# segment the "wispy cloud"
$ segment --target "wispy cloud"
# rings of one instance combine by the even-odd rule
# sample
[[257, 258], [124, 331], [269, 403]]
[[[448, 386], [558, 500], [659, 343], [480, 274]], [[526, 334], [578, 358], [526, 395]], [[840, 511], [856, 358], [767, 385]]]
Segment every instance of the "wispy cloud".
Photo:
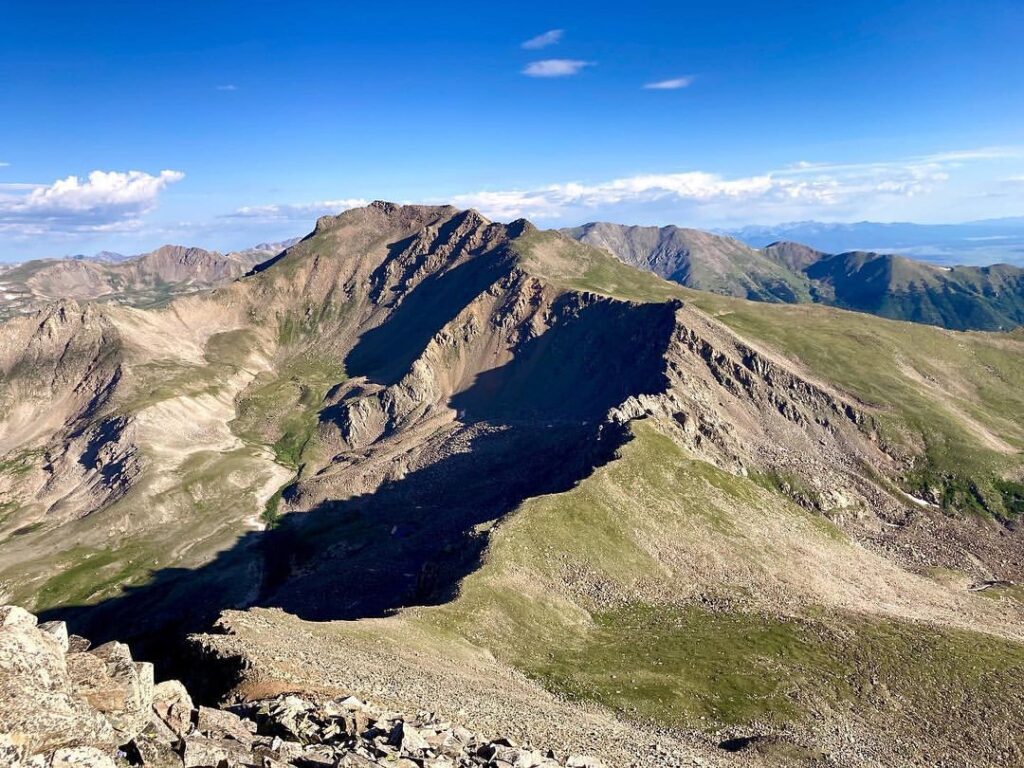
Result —
[[353, 208], [365, 206], [370, 202], [359, 198], [349, 198], [345, 199], [327, 200], [308, 203], [287, 203], [244, 206], [221, 218], [258, 220], [265, 221], [306, 221], [324, 215], [335, 214]]
[[532, 62], [522, 70], [523, 74], [532, 77], [560, 77], [576, 75], [585, 67], [593, 66], [594, 62], [572, 59], [549, 59]]
[[873, 161], [854, 163], [834, 163], [799, 161], [776, 172], [780, 174], [798, 174], [831, 172], [868, 174], [873, 173], [883, 173], [895, 168], [935, 169], [939, 168], [950, 169], [969, 163], [997, 160], [1024, 159], [1024, 146], [1002, 146], [948, 151], [915, 156], [893, 161]]
[[[640, 174], [593, 182], [569, 181], [531, 188], [484, 190], [434, 199], [461, 207], [474, 207], [490, 218], [505, 221], [521, 217], [539, 220], [582, 221], [600, 216], [615, 219], [645, 211], [669, 211], [680, 220], [725, 222], [809, 218], [835, 219], [853, 215], [872, 207], [879, 209], [948, 188], [958, 168], [969, 163], [980, 163], [999, 157], [1017, 156], [1018, 148], [1009, 147], [945, 152], [888, 161], [857, 163], [799, 163], [760, 173], [732, 176], [705, 170]], [[242, 207], [222, 218], [256, 221], [310, 222], [317, 217], [368, 204], [365, 199], [351, 198], [304, 203], [280, 203]]]
[[647, 83], [643, 87], [644, 89], [657, 90], [673, 90], [685, 88], [691, 85], [695, 81], [695, 76], [683, 76], [677, 78], [669, 79]]
[[230, 92], [237, 91], [238, 89], [237, 85], [233, 84], [224, 84], [216, 86], [216, 90], [226, 92]]
[[943, 163], [952, 163], [964, 161], [1011, 159], [1019, 159], [1024, 158], [1024, 147], [1014, 146], [992, 146], [973, 149], [951, 151], [931, 154], [920, 157], [920, 160]]
[[560, 29], [553, 29], [536, 36], [522, 43], [520, 47], [530, 50], [537, 50], [558, 43], [563, 38], [564, 31]]
[[155, 175], [139, 171], [96, 171], [84, 178], [72, 175], [49, 184], [4, 184], [0, 189], [0, 231], [18, 234], [97, 232], [137, 229], [140, 224], [140, 217], [155, 207], [160, 194], [167, 186], [184, 179], [184, 173], [167, 169]]
[[493, 218], [506, 220], [519, 217], [570, 220], [592, 217], [602, 210], [616, 216], [615, 211], [631, 210], [639, 206], [669, 207], [693, 218], [716, 219], [844, 216], [869, 207], [884, 208], [886, 202], [920, 197], [947, 187], [960, 165], [1013, 155], [1015, 148], [947, 152], [892, 161], [852, 164], [823, 164], [801, 163], [758, 174], [732, 177], [704, 170], [636, 175], [595, 182], [564, 182], [531, 189], [489, 190], [456, 196], [452, 201], [461, 207], [474, 207]]
[[9, 167], [10, 163], [6, 162], [0, 161], [0, 167]]

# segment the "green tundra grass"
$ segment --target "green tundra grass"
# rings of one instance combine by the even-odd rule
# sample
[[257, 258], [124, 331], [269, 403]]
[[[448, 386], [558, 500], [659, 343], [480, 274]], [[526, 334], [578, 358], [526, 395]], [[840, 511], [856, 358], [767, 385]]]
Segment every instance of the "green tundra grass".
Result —
[[[864, 722], [883, 729], [910, 716], [907, 737], [933, 738], [935, 744], [1011, 739], [1024, 708], [1024, 644], [1005, 637], [876, 612], [824, 605], [793, 587], [780, 604], [772, 602], [772, 575], [846, 556], [849, 580], [875, 563], [860, 560], [863, 551], [827, 521], [763, 487], [691, 458], [649, 423], [640, 422], [618, 458], [568, 492], [528, 500], [493, 531], [485, 564], [465, 580], [459, 597], [447, 606], [409, 611], [406, 618], [440, 638], [468, 639], [567, 699], [601, 704], [633, 720], [712, 731], [726, 727], [759, 725], [810, 727], [816, 720], [843, 717], [855, 708]], [[687, 561], [706, 576], [695, 592], [688, 593]], [[919, 579], [892, 566], [889, 579], [906, 579], [908, 589]], [[966, 598], [990, 606], [990, 598], [977, 594]], [[677, 557], [657, 555], [660, 545]], [[984, 721], [984, 733], [970, 727]], [[865, 581], [864, 597], [873, 599]]]
[[691, 290], [627, 266], [604, 252], [579, 244], [553, 232], [531, 232], [515, 241], [526, 267], [565, 287], [598, 292], [633, 301], [665, 301], [675, 297], [710, 314], [750, 342], [780, 354], [813, 377], [828, 383], [869, 407], [882, 427], [884, 440], [893, 450], [916, 457], [913, 468], [900, 481], [908, 492], [930, 496], [946, 510], [1014, 518], [1024, 509], [1024, 461], [1024, 340], [1020, 333], [959, 332], [818, 306], [767, 304]]

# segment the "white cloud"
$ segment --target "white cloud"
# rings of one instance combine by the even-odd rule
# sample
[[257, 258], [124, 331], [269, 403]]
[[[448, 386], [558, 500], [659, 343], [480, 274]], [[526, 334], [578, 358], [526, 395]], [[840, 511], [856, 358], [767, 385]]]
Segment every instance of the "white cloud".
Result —
[[1017, 159], [1024, 158], [1024, 147], [1004, 146], [957, 150], [922, 156], [920, 160], [926, 162], [949, 163], [965, 161], [1009, 159]]
[[550, 59], [531, 62], [522, 70], [523, 74], [533, 77], [559, 77], [577, 75], [584, 67], [593, 66], [594, 62], [572, 59]]
[[695, 81], [695, 76], [685, 76], [676, 78], [648, 83], [643, 86], [644, 89], [659, 90], [672, 90], [685, 88], [691, 85]]
[[93, 171], [85, 179], [72, 175], [48, 185], [8, 184], [0, 186], [0, 229], [17, 233], [74, 232], [99, 232], [136, 229], [139, 225], [139, 217], [155, 207], [160, 193], [169, 185], [185, 178], [181, 171], [165, 170], [155, 176], [141, 171]]
[[[865, 211], [892, 212], [907, 201], [928, 200], [931, 193], [947, 192], [956, 185], [950, 184], [965, 163], [990, 159], [994, 151], [969, 150], [880, 162], [836, 164], [801, 162], [775, 170], [736, 176], [700, 170], [671, 173], [647, 173], [592, 182], [571, 181], [528, 188], [483, 190], [434, 200], [462, 207], [474, 207], [492, 219], [508, 221], [520, 217], [569, 223], [599, 217], [625, 221], [654, 212], [678, 221], [723, 222], [778, 221], [811, 218], [834, 220], [863, 215]], [[228, 218], [256, 220], [309, 222], [316, 217], [367, 204], [362, 198], [307, 203], [248, 206], [229, 214]]]
[[216, 86], [216, 90], [221, 91], [228, 92], [237, 91], [238, 87], [234, 84], [224, 84]]
[[532, 50], [540, 49], [555, 44], [559, 42], [563, 36], [564, 31], [560, 29], [554, 29], [545, 32], [522, 43], [521, 47], [525, 49]]
[[368, 205], [369, 201], [357, 198], [349, 198], [296, 204], [271, 204], [242, 207], [222, 218], [245, 219], [268, 221], [305, 221], [324, 215], [335, 214], [349, 209]]
[[768, 175], [726, 179], [718, 175], [699, 171], [671, 174], [652, 174], [621, 178], [593, 184], [574, 182], [555, 184], [534, 190], [516, 190], [478, 193], [456, 196], [454, 200], [455, 205], [479, 208], [486, 215], [501, 219], [515, 218], [521, 216], [529, 218], [553, 218], [561, 216], [573, 209], [594, 209], [629, 202], [649, 202], [671, 198], [698, 201], [708, 200], [745, 199], [770, 193], [777, 185]]
[[569, 220], [591, 217], [602, 211], [611, 212], [641, 206], [684, 211], [688, 215], [710, 219], [846, 216], [867, 205], [883, 206], [888, 201], [921, 197], [946, 185], [965, 153], [946, 153], [944, 162], [922, 157], [883, 163], [824, 165], [806, 163], [753, 175], [730, 177], [702, 170], [637, 175], [590, 183], [574, 182], [558, 183], [532, 189], [492, 190], [456, 196], [452, 201], [461, 207], [474, 207], [492, 218], [506, 220], [520, 217]]
[[829, 163], [801, 161], [776, 172], [780, 174], [801, 174], [807, 172], [832, 172], [865, 174], [890, 172], [894, 169], [911, 168], [922, 170], [943, 168], [948, 169], [955, 168], [967, 163], [995, 160], [1007, 160], [1024, 158], [1024, 147], [1005, 146], [949, 151], [916, 156], [893, 161], [881, 161], [854, 163]]

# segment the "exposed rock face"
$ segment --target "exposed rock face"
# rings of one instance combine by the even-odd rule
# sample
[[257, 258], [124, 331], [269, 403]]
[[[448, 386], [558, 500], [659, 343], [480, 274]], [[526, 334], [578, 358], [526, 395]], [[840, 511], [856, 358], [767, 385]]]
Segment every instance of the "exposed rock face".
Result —
[[[259, 699], [285, 690], [352, 691], [407, 712], [430, 707], [430, 698], [388, 699], [373, 685], [337, 678], [329, 690], [314, 685], [349, 664], [386, 682], [394, 667], [352, 662], [354, 647], [337, 639], [314, 651], [302, 626], [354, 626], [371, 637], [407, 614], [444, 609], [486, 560], [486, 549], [543, 497], [569, 495], [595, 477], [618, 503], [609, 522], [636, 508], [662, 511], [585, 553], [601, 561], [636, 541], [645, 549], [620, 582], [547, 541], [519, 549], [516, 562], [537, 551], [566, 577], [548, 583], [527, 570], [510, 576], [509, 603], [531, 607], [513, 622], [493, 621], [494, 596], [479, 604], [481, 620], [524, 640], [589, 631], [588, 611], [647, 596], [731, 607], [717, 588], [735, 585], [752, 605], [791, 609], [788, 561], [768, 578], [744, 556], [772, 548], [758, 544], [807, 534], [806, 517], [829, 533], [796, 596], [823, 595], [844, 608], [871, 604], [850, 586], [853, 559], [832, 560], [832, 542], [867, 531], [887, 540], [911, 514], [930, 521], [939, 513], [908, 507], [893, 485], [904, 465], [877, 425], [901, 416], [897, 402], [865, 395], [738, 325], [735, 333], [694, 295], [558, 233], [490, 222], [471, 210], [378, 203], [318, 222], [315, 232], [241, 279], [153, 310], [65, 301], [0, 326], [0, 600], [34, 604], [97, 641], [98, 649], [51, 621], [32, 630], [59, 650], [50, 675], [106, 725], [100, 751], [131, 745], [131, 760], [176, 766], [249, 761], [283, 719], [314, 731], [300, 762], [444, 760], [421, 753], [432, 720], [363, 712], [354, 731], [323, 710], [340, 704], [317, 701], [301, 713], [244, 711], [257, 728], [195, 704], [180, 683], [159, 683], [114, 638], [153, 659], [186, 635], [207, 629], [224, 610], [254, 619], [245, 641], [221, 635], [235, 669], [209, 677]], [[638, 419], [650, 420], [666, 444], [686, 451], [686, 464], [666, 463], [666, 478], [686, 477], [690, 491], [636, 494], [629, 479], [607, 480], [638, 436]], [[538, 682], [486, 721], [443, 709], [479, 731], [511, 734], [518, 717], [572, 722], [572, 739], [551, 731], [518, 732], [516, 739], [584, 747], [595, 742], [588, 714], [551, 705], [537, 718]], [[695, 522], [669, 536], [664, 521], [701, 509], [715, 535], [733, 530], [710, 512], [734, 510], [743, 501], [743, 534], [721, 543]], [[994, 568], [1020, 540], [1000, 530], [1002, 540], [976, 558], [977, 579], [1019, 575]], [[521, 673], [505, 657], [481, 674], [477, 705], [492, 696], [492, 680]], [[545, 612], [543, 592], [589, 601], [554, 616], [575, 622], [564, 629]], [[50, 760], [93, 760], [92, 744], [47, 745]], [[766, 494], [785, 516], [797, 500], [802, 514], [784, 526], [760, 504]], [[293, 745], [263, 755], [270, 764], [300, 761]], [[647, 730], [630, 737], [631, 755], [646, 755]], [[557, 519], [576, 520], [594, 507], [592, 499]], [[701, 486], [690, 482], [691, 462], [709, 474]], [[607, 717], [605, 744], [625, 740]], [[425, 679], [420, 656], [402, 679]], [[466, 701], [462, 678], [445, 700]], [[705, 485], [715, 489], [707, 502], [689, 498]], [[577, 525], [582, 540], [604, 524]], [[973, 534], [960, 556], [979, 550]], [[501, 752], [473, 757], [501, 764]], [[261, 690], [268, 678], [289, 683]], [[905, 573], [892, 583], [916, 586]], [[370, 720], [384, 722], [369, 738]]]
[[170, 768], [259, 768], [380, 765], [434, 768], [485, 766], [492, 768], [602, 768], [599, 760], [574, 754], [558, 759], [553, 751], [515, 745], [507, 739], [487, 739], [423, 711], [411, 716], [382, 710], [352, 696], [331, 698], [284, 695], [243, 705], [232, 711], [195, 705], [181, 683], [169, 680], [153, 686], [151, 665], [134, 662], [126, 646], [112, 641], [89, 652], [68, 652], [63, 627], [37, 625], [35, 616], [14, 605], [0, 607], [0, 765], [36, 768], [109, 768], [126, 764]]
[[153, 697], [153, 666], [144, 662], [134, 662], [127, 646], [117, 642], [109, 642], [87, 652], [66, 655], [66, 664], [72, 687], [91, 707], [104, 714], [114, 729], [117, 739], [122, 742], [128, 741], [143, 728], [149, 719], [149, 711]]
[[[138, 682], [136, 669], [120, 670], [121, 680], [115, 679], [100, 658], [92, 659], [95, 678], [72, 675], [66, 650], [52, 634], [37, 627], [35, 617], [14, 605], [0, 608], [0, 731], [19, 759], [42, 753], [51, 754], [63, 748], [94, 747], [109, 750], [120, 744], [121, 735], [105, 714], [111, 714], [116, 718], [135, 703], [117, 699], [115, 691], [121, 683]], [[86, 700], [82, 686], [108, 689], [110, 694], [91, 703]]]
[[[0, 408], [8, 416], [0, 429], [0, 452], [15, 456], [40, 455], [45, 460], [25, 463], [22, 472], [0, 476], [0, 490], [52, 515], [52, 519], [76, 519], [123, 496], [142, 469], [143, 460], [138, 450], [133, 420], [123, 415], [102, 416], [123, 376], [123, 340], [117, 328], [95, 307], [70, 300], [47, 306], [43, 311], [13, 320], [0, 348], [0, 373], [4, 385], [0, 390]], [[20, 520], [22, 525], [35, 522], [32, 518]]]

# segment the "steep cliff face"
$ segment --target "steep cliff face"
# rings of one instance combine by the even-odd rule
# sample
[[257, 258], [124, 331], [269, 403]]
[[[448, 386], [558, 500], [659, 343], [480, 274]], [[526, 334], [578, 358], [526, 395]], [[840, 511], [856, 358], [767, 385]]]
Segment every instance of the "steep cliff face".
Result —
[[[12, 471], [5, 473], [8, 533], [19, 531], [5, 555], [10, 568], [37, 558], [45, 539], [49, 566], [69, 574], [54, 578], [43, 570], [20, 589], [58, 601], [96, 593], [93, 580], [112, 588], [146, 578], [138, 564], [173, 565], [187, 551], [194, 567], [248, 528], [292, 511], [316, 511], [277, 534], [321, 539], [309, 554], [273, 563], [246, 554], [243, 568], [274, 574], [261, 586], [230, 588], [221, 600], [227, 606], [285, 589], [289, 571], [323, 561], [328, 539], [316, 534], [324, 511], [377, 492], [381, 528], [400, 528], [399, 499], [415, 498], [425, 520], [448, 533], [433, 538], [428, 527], [408, 540], [404, 575], [370, 612], [421, 599], [443, 599], [485, 542], [471, 531], [532, 495], [570, 487], [621, 446], [623, 421], [659, 409], [672, 414], [685, 444], [737, 472], [766, 463], [771, 447], [814, 439], [815, 430], [862, 440], [830, 425], [847, 419], [837, 397], [806, 386], [675, 300], [636, 302], [570, 286], [553, 274], [605, 265], [606, 258], [586, 249], [566, 260], [567, 239], [538, 233], [527, 224], [495, 225], [471, 210], [381, 203], [320, 220], [314, 232], [256, 273], [214, 293], [180, 299], [165, 310], [148, 312], [68, 303], [6, 325], [6, 442]], [[112, 563], [106, 554], [84, 573], [75, 559], [117, 529], [130, 532]], [[163, 546], [170, 521], [197, 521], [188, 541]], [[432, 490], [438, 482], [454, 487], [467, 482], [481, 498], [458, 500]], [[163, 613], [173, 617], [190, 598], [179, 594]], [[445, 552], [462, 546], [469, 555], [449, 565]]]

